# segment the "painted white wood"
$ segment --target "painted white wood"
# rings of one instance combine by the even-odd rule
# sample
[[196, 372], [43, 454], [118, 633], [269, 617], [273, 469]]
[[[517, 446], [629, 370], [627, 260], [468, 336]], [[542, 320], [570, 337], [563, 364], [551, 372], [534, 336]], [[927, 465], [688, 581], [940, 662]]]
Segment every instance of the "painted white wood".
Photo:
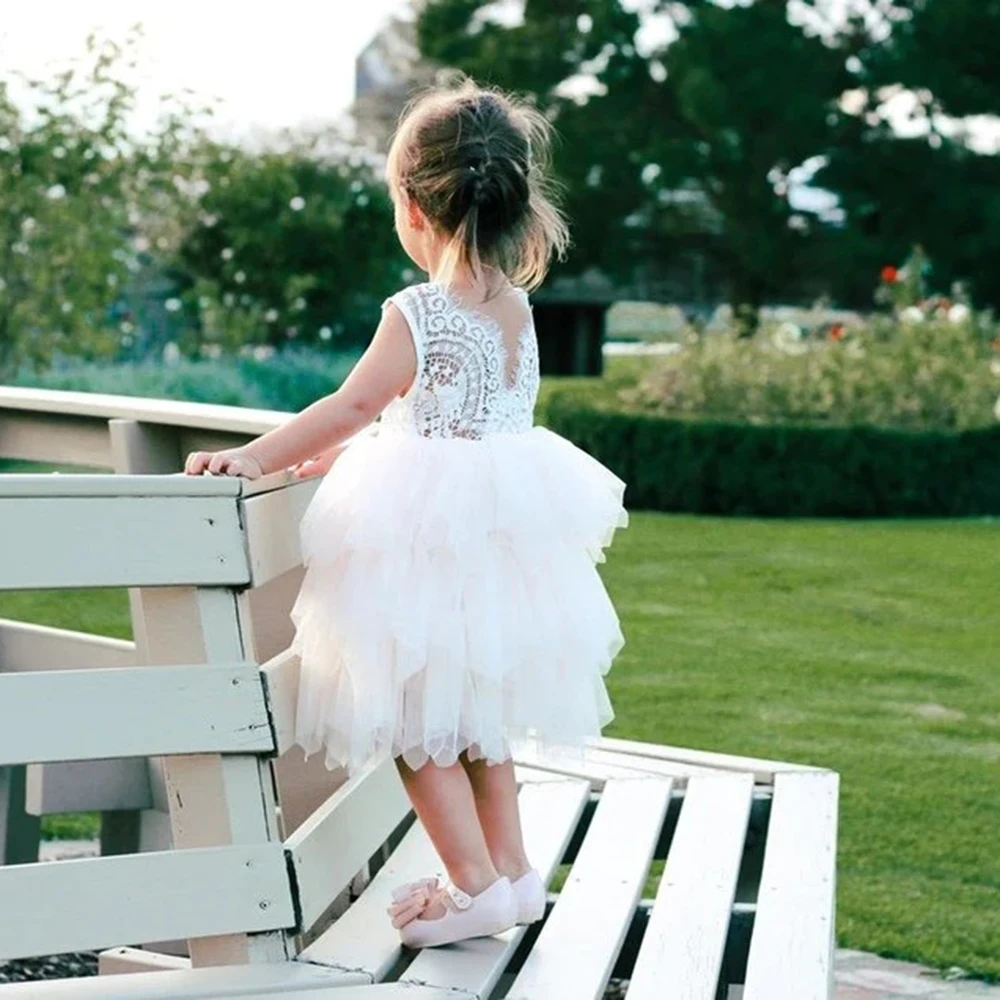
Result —
[[[398, 983], [366, 986], [323, 987], [298, 993], [295, 1000], [473, 1000], [460, 992]], [[279, 991], [252, 995], [254, 1000], [285, 1000], [285, 992]], [[215, 1000], [214, 996], [204, 1000]], [[39, 1000], [48, 1000], [43, 997]]]
[[[151, 808], [153, 804], [149, 776], [148, 760], [142, 758], [135, 759], [71, 761], [40, 765], [32, 764], [27, 768], [26, 810], [35, 815], [70, 812], [139, 810]], [[0, 698], [3, 691], [3, 683], [0, 677]], [[0, 719], [5, 714], [0, 706]]]
[[168, 475], [49, 474], [6, 474], [0, 477], [0, 498], [47, 498], [51, 499], [78, 498], [175, 498], [238, 497], [242, 488], [240, 479], [223, 476], [186, 476], [180, 473]]
[[524, 747], [515, 751], [514, 758], [517, 764], [527, 766], [539, 771], [547, 771], [561, 777], [570, 777], [588, 779], [595, 790], [600, 790], [607, 781], [615, 779], [634, 779], [646, 776], [642, 768], [632, 766], [625, 757], [619, 762], [611, 762], [599, 759], [589, 748], [581, 752], [563, 751], [554, 749], [540, 752], [532, 748]]
[[670, 780], [644, 779], [607, 781], [588, 831], [564, 887], [533, 948], [507, 994], [509, 1000], [551, 1000], [555, 997], [598, 1000], [603, 994], [641, 894], [652, 856], [659, 838], [671, 794]]
[[[205, 655], [201, 624], [195, 590], [191, 588], [162, 587], [130, 590], [130, 601], [138, 652], [144, 665], [170, 665], [177, 662], [199, 663], [204, 661]], [[168, 850], [174, 845], [166, 778], [172, 758], [154, 757], [147, 758], [153, 809], [141, 811], [139, 819], [139, 850]]]
[[[278, 759], [273, 763], [281, 812], [283, 836], [287, 839], [347, 781], [347, 773], [342, 769], [331, 770], [326, 767], [322, 754], [316, 754], [306, 760], [303, 751], [293, 743], [299, 679], [299, 658], [286, 649], [261, 667], [274, 734]], [[271, 588], [267, 586], [249, 593], [256, 620], [259, 609], [253, 599], [262, 592]]]
[[627, 992], [627, 1000], [662, 1000], [664, 982], [669, 980], [671, 1000], [711, 1000], [715, 998], [745, 840], [753, 791], [753, 775], [719, 773], [709, 777], [693, 776], [688, 783], [664, 871]]
[[151, 940], [292, 927], [296, 918], [281, 844], [265, 844], [156, 853], [0, 867], [0, 960], [83, 950]]
[[[185, 838], [196, 841], [201, 838], [243, 845], [280, 844], [280, 829], [270, 761], [259, 756], [223, 756], [179, 758], [186, 763], [182, 768], [169, 768], [167, 779], [174, 828], [175, 844], [183, 846]], [[194, 594], [206, 663], [224, 663], [238, 657], [256, 661], [246, 592], [239, 593], [217, 589], [200, 589]], [[188, 942], [195, 966], [271, 962], [289, 958], [293, 949], [288, 935], [275, 933]], [[219, 804], [205, 817], [198, 811], [197, 797], [212, 795]], [[195, 793], [194, 809], [179, 806], [181, 791]]]
[[329, 800], [296, 830], [286, 843], [299, 891], [303, 926], [309, 929], [323, 913], [337, 894], [344, 888], [410, 812], [410, 805], [393, 761], [386, 760], [374, 769], [357, 775], [331, 796]]
[[258, 668], [243, 664], [225, 665], [41, 672], [0, 675], [0, 765], [7, 764], [207, 752], [258, 753], [274, 749]]
[[299, 532], [300, 522], [319, 485], [318, 478], [294, 483], [283, 488], [245, 498], [242, 504], [249, 556], [252, 585], [259, 586], [301, 565], [302, 561]]
[[[463, 942], [446, 949], [426, 949], [421, 952], [401, 977], [400, 981], [452, 987], [486, 1000], [509, 963], [525, 932], [525, 928], [517, 928], [498, 936]], [[562, 859], [589, 797], [589, 786], [585, 781], [570, 779], [555, 784], [527, 786], [520, 791], [518, 798], [528, 857], [546, 882], [550, 881]]]
[[241, 496], [247, 498], [305, 482], [294, 475], [291, 468], [270, 473], [255, 480], [241, 480]]
[[[364, 972], [374, 981], [383, 980], [402, 953], [398, 934], [385, 916], [395, 887], [434, 874], [442, 874], [445, 870], [423, 827], [416, 823], [361, 895], [333, 925], [301, 953], [300, 960]], [[562, 779], [521, 789], [519, 796], [527, 853], [547, 881], [553, 876], [589, 796], [589, 784], [584, 781]], [[473, 995], [488, 992], [485, 985], [497, 976], [523, 934], [518, 929], [489, 942], [475, 941], [422, 953], [403, 975], [408, 980], [421, 979], [428, 983], [466, 989]]]
[[96, 418], [104, 422], [112, 418], [121, 418], [162, 425], [237, 433], [256, 436], [276, 427], [291, 417], [291, 413], [249, 408], [80, 392], [72, 392], [27, 388], [0, 387], [0, 416], [15, 412], [66, 415]]
[[133, 419], [113, 418], [108, 421], [108, 430], [114, 470], [119, 474], [144, 475], [168, 474], [182, 471], [185, 457], [180, 454], [180, 432], [177, 428], [148, 424]]
[[595, 745], [587, 747], [581, 754], [551, 750], [534, 758], [540, 767], [550, 767], [558, 771], [567, 767], [572, 771], [581, 768], [595, 778], [606, 781], [611, 778], [640, 777], [644, 775], [673, 779], [675, 789], [683, 789], [689, 778], [698, 775], [712, 776], [719, 773], [717, 769], [644, 755], [623, 753]]
[[294, 745], [296, 715], [300, 670], [300, 659], [289, 650], [285, 650], [260, 667], [264, 684], [267, 702], [273, 724], [276, 753], [283, 754]]
[[829, 772], [780, 774], [776, 775], [755, 919], [751, 938], [743, 1000], [828, 1000], [832, 990], [832, 976], [837, 825], [838, 775]]
[[[107, 422], [114, 472], [120, 475], [162, 475], [181, 471], [183, 464], [181, 449], [181, 429], [143, 423], [135, 420], [112, 418]], [[138, 812], [137, 822], [122, 824], [126, 834], [107, 844], [109, 853], [132, 853], [138, 850], [163, 850], [172, 847], [168, 822], [160, 811]], [[130, 617], [139, 661], [145, 664], [151, 663], [146, 626], [145, 602], [152, 599], [153, 591], [129, 588]], [[151, 798], [154, 794], [165, 806], [166, 795], [162, 764], [159, 758], [152, 758], [145, 762]], [[101, 825], [113, 829], [116, 817], [104, 817]], [[102, 832], [102, 851], [107, 839]], [[105, 824], [104, 819], [111, 819], [113, 823]]]
[[33, 461], [40, 461], [104, 469], [112, 464], [106, 425], [103, 421], [40, 413], [24, 413], [9, 410], [0, 405], [0, 458]]
[[249, 569], [235, 502], [227, 497], [106, 497], [0, 497], [0, 551], [5, 555], [0, 565], [0, 590], [69, 587], [151, 586], [192, 584], [243, 585], [249, 581]]
[[306, 1000], [329, 996], [341, 996], [333, 989], [363, 983], [361, 978], [332, 970], [293, 963], [254, 966], [164, 970], [156, 973], [128, 972], [89, 978], [67, 979], [41, 983], [0, 986], [0, 997], [4, 1000], [223, 1000], [260, 997], [264, 995], [288, 994]]
[[515, 778], [518, 784], [556, 783], [567, 780], [567, 776], [550, 771], [546, 771], [515, 763]]
[[52, 628], [31, 623], [0, 618], [0, 672], [8, 671], [127, 667], [138, 663], [134, 642], [62, 629]]
[[[188, 849], [234, 844], [281, 844], [269, 761], [256, 757], [202, 754], [152, 759], [164, 777], [163, 800], [155, 799], [156, 806], [169, 809], [171, 840], [177, 848]], [[149, 656], [152, 663], [170, 662], [176, 657], [192, 662], [223, 664], [253, 658], [252, 642], [244, 643], [244, 629], [240, 609], [243, 596], [224, 589], [163, 588], [145, 591], [143, 604]], [[247, 935], [236, 933], [188, 940], [188, 945], [195, 966], [235, 964], [284, 960], [289, 953], [285, 933]], [[143, 831], [156, 813], [143, 813]], [[134, 943], [148, 943], [162, 939], [154, 938]], [[154, 783], [154, 796], [161, 794]]]
[[802, 772], [819, 773], [822, 769], [806, 765], [699, 750], [606, 737], [592, 741], [592, 745], [625, 754], [651, 757], [709, 768], [754, 773], [757, 782], [771, 784], [776, 773], [791, 772]]
[[299, 960], [327, 965], [336, 968], [364, 972], [374, 981], [382, 980], [400, 956], [401, 948], [398, 933], [391, 926], [386, 913], [393, 888], [441, 870], [441, 861], [420, 824], [414, 824], [363, 893], [333, 925], [300, 953]]
[[119, 947], [101, 951], [98, 955], [98, 975], [103, 976], [129, 974], [139, 972], [150, 972], [184, 970], [192, 969], [190, 958], [182, 955], [164, 953], [141, 948], [127, 947]]
[[304, 576], [304, 569], [300, 567], [284, 574], [264, 585], [254, 587], [248, 594], [253, 643], [257, 656], [257, 661], [263, 663], [274, 658], [291, 645], [295, 634], [294, 624], [290, 617], [290, 612], [299, 593]]

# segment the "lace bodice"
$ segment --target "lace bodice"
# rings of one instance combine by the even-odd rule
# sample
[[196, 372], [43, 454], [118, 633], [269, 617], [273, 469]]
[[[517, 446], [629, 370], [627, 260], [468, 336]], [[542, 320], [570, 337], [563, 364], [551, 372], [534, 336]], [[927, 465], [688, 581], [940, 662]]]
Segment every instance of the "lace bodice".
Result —
[[410, 328], [417, 355], [417, 375], [407, 395], [393, 401], [382, 414], [381, 425], [384, 430], [418, 434], [423, 437], [479, 439], [494, 433], [518, 433], [530, 430], [539, 386], [538, 347], [530, 313], [517, 339], [517, 358], [509, 358], [499, 322], [458, 302], [444, 285], [432, 282], [405, 289], [388, 299], [401, 310]]

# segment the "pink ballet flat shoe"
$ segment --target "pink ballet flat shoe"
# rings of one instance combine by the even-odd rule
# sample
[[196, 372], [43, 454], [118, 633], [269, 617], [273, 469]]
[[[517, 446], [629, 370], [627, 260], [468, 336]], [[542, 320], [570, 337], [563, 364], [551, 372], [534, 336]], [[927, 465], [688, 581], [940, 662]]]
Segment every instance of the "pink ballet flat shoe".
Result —
[[518, 906], [518, 913], [517, 924], [524, 925], [535, 923], [543, 918], [545, 911], [547, 897], [545, 885], [538, 871], [533, 869], [511, 883]]
[[[510, 882], [506, 877], [501, 877], [485, 890], [473, 897], [450, 883], [442, 887], [435, 878], [403, 886], [393, 893], [393, 906], [388, 910], [404, 946], [415, 949], [439, 946], [477, 937], [491, 936], [507, 930], [516, 925], [519, 913], [518, 903]], [[446, 907], [446, 913], [439, 919], [424, 919], [420, 915], [435, 899], [441, 899]]]

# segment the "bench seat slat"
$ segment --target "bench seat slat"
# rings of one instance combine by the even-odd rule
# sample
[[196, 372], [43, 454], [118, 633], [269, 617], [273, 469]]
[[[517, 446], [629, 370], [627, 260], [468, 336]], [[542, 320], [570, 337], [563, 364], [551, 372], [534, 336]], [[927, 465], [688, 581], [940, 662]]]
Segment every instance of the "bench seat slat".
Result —
[[745, 840], [753, 792], [753, 775], [719, 774], [709, 777], [693, 777], [689, 782], [650, 919], [644, 935], [627, 994], [627, 1000], [661, 1000], [665, 981], [669, 981], [671, 1000], [715, 1000], [717, 986]]
[[617, 755], [617, 759], [605, 759], [589, 750], [584, 755], [551, 749], [541, 753], [525, 748], [519, 750], [515, 758], [517, 764], [537, 771], [548, 772], [560, 777], [582, 778], [589, 781], [594, 789], [600, 789], [608, 781], [616, 779], [639, 779], [648, 776], [648, 771], [644, 771], [641, 764], [633, 765], [625, 755]]
[[[356, 902], [326, 933], [302, 953], [302, 959], [365, 972], [375, 981], [382, 979], [399, 959], [401, 952], [398, 932], [391, 927], [386, 912], [394, 886], [444, 871], [441, 862], [421, 825], [414, 826]], [[546, 880], [552, 876], [574, 831], [589, 794], [589, 786], [583, 781], [564, 780], [522, 787], [519, 796], [527, 852]], [[465, 942], [445, 950], [425, 950], [406, 971], [404, 978], [467, 990], [470, 996], [486, 995], [524, 932], [519, 928], [497, 938]]]
[[743, 1000], [826, 1000], [830, 994], [836, 857], [838, 775], [829, 772], [780, 774], [776, 776], [755, 920], [750, 945]]
[[[578, 823], [589, 795], [589, 787], [585, 781], [567, 780], [556, 784], [530, 785], [521, 789], [519, 800], [527, 854], [547, 884], [555, 873]], [[448, 949], [428, 949], [421, 952], [405, 972], [402, 981], [448, 986], [459, 989], [486, 1000], [509, 961], [525, 932], [525, 928], [515, 928], [499, 936], [464, 942]]]
[[320, 918], [331, 902], [352, 880], [410, 812], [410, 805], [393, 761], [387, 759], [373, 770], [360, 773], [343, 785], [293, 833], [286, 843], [299, 888], [303, 925], [308, 929]]
[[606, 783], [592, 821], [566, 883], [533, 948], [507, 995], [509, 1000], [551, 1000], [555, 997], [571, 997], [575, 1000], [596, 1000], [602, 995], [635, 912], [669, 804], [672, 786], [669, 780], [641, 778], [634, 780], [610, 780]]
[[734, 771], [738, 773], [753, 772], [757, 782], [770, 784], [777, 773], [798, 772], [818, 773], [821, 769], [806, 765], [699, 750], [609, 737], [601, 737], [594, 740], [591, 745], [628, 755], [650, 757], [674, 762], [680, 766], [690, 765], [711, 770]]
[[310, 991], [301, 1000], [310, 1000], [316, 989], [365, 984], [364, 977], [329, 969], [289, 962], [270, 964], [213, 967], [172, 971], [140, 972], [0, 986], [1, 1000], [201, 1000], [250, 997], [281, 991], [300, 997], [303, 991]]
[[398, 934], [391, 926], [386, 910], [391, 900], [391, 892], [394, 887], [440, 870], [441, 864], [436, 852], [419, 824], [415, 824], [360, 896], [336, 922], [301, 953], [298, 960], [314, 962], [338, 968], [362, 971], [374, 982], [381, 980], [398, 959], [401, 951]]
[[[285, 1000], [290, 995], [296, 1000], [473, 1000], [456, 991], [394, 983], [374, 986], [340, 985], [315, 986], [311, 988], [299, 989], [282, 986], [276, 989], [252, 990], [234, 993], [227, 989], [221, 992], [177, 992], [166, 994], [136, 992], [123, 995], [122, 1000], [146, 1000], [150, 997], [178, 1000], [277, 1000]], [[50, 992], [55, 982], [17, 984], [29, 988], [20, 994], [6, 992], [18, 987], [0, 986], [0, 998], [15, 1000], [98, 1000], [117, 999], [118, 995], [99, 992], [89, 994], [68, 992], [62, 993]], [[171, 973], [136, 973], [141, 978], [166, 976]], [[99, 981], [105, 982], [119, 977], [97, 977]], [[82, 980], [70, 980], [72, 984]]]

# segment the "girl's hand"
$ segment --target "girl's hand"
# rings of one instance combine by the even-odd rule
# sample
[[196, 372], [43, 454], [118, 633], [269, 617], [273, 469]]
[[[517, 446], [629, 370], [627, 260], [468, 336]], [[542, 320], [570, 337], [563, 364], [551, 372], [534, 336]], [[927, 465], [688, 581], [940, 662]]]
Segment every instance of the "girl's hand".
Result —
[[224, 475], [254, 480], [261, 477], [263, 472], [259, 461], [245, 449], [237, 448], [214, 453], [208, 452], [196, 452], [189, 455], [186, 461], [184, 471], [187, 475], [201, 475], [206, 472], [213, 475]]
[[336, 446], [293, 468], [294, 477], [302, 479], [325, 475], [330, 469], [345, 449], [344, 446]]

